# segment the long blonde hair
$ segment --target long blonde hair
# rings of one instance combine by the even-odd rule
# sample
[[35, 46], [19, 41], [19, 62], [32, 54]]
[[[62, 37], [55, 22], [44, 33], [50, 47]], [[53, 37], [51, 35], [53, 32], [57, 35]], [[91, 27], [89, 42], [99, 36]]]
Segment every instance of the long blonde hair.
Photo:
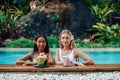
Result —
[[[76, 48], [75, 42], [74, 41], [74, 37], [70, 31], [66, 29], [64, 30], [62, 30], [59, 36], [59, 42], [62, 34], [67, 33], [69, 36], [70, 34], [71, 40], [70, 47], [71, 49]], [[61, 41], [60, 43], [60, 47], [63, 48], [63, 44], [62, 46]]]

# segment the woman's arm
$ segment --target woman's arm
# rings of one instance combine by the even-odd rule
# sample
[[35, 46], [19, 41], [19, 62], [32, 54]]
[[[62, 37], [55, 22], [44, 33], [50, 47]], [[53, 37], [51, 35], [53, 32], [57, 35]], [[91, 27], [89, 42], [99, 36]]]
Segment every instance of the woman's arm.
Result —
[[75, 54], [77, 57], [81, 57], [83, 60], [84, 58], [84, 60], [83, 64], [87, 65], [88, 64], [93, 65], [94, 63], [92, 59], [87, 55], [82, 52], [81, 50], [77, 49], [75, 49]]
[[64, 62], [60, 61], [59, 50], [56, 51], [55, 63], [60, 65], [64, 64], [62, 63]]
[[47, 63], [51, 65], [53, 65], [55, 62], [52, 56], [51, 52], [49, 52], [46, 54], [48, 59], [47, 58]]
[[28, 53], [28, 54], [21, 58], [16, 61], [16, 65], [33, 65], [35, 63], [31, 62], [26, 62], [26, 60], [28, 60], [32, 61], [32, 59], [33, 53]]

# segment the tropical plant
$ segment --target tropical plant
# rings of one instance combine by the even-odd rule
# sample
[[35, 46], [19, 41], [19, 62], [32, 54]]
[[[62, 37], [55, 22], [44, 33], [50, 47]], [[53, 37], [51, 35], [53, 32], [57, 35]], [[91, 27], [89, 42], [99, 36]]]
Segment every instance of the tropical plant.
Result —
[[120, 14], [120, 0], [111, 0], [111, 4], [113, 8], [116, 13]]
[[15, 0], [12, 2], [16, 5], [15, 6], [22, 10], [23, 13], [26, 14], [30, 11], [30, 9], [29, 0]]
[[4, 39], [9, 38], [12, 33], [12, 31], [16, 28], [15, 23], [16, 25], [16, 19], [14, 18], [13, 20], [12, 15], [6, 14], [4, 12], [0, 11], [0, 22], [1, 26], [0, 24], [0, 30], [2, 35], [2, 39]]
[[111, 12], [112, 14], [113, 10], [112, 9], [108, 7], [108, 5], [103, 8], [101, 8], [97, 5], [93, 6], [95, 5], [91, 5], [91, 8], [90, 9], [93, 15], [94, 15], [97, 22], [108, 23], [106, 22], [107, 20], [108, 14], [109, 16]]
[[115, 41], [112, 39], [119, 39], [120, 37], [120, 26], [117, 24], [111, 26], [111, 27], [106, 25], [102, 23], [96, 23], [96, 25], [93, 25], [91, 30], [90, 28], [90, 30], [95, 32], [94, 36], [98, 38], [97, 39], [98, 42], [103, 44], [108, 43], [111, 41]]
[[0, 23], [6, 22], [5, 21], [6, 17], [5, 13], [0, 10]]
[[[88, 3], [90, 9], [92, 9], [92, 5], [93, 6], [97, 7], [96, 6], [97, 4], [98, 8], [103, 9], [107, 6], [108, 6], [109, 10], [108, 8], [108, 13], [110, 8], [112, 10], [112, 14], [111, 11], [108, 15], [108, 17], [106, 21], [109, 21], [106, 23], [113, 24], [120, 23], [119, 21], [120, 13], [120, 0], [86, 0], [86, 3]], [[98, 18], [95, 16], [96, 19], [99, 23], [99, 19], [100, 20], [102, 19]], [[94, 10], [92, 10], [92, 11], [93, 11]], [[94, 13], [93, 14], [94, 16]], [[105, 18], [106, 18], [106, 17], [105, 16]]]
[[110, 6], [112, 1], [114, 0], [86, 0], [86, 1], [90, 6], [93, 5], [97, 5], [101, 8], [105, 7], [106, 5]]
[[22, 16], [23, 14], [22, 10], [18, 9], [17, 7], [13, 6], [13, 7], [7, 10], [6, 14], [11, 16], [9, 17], [14, 20], [16, 20]]

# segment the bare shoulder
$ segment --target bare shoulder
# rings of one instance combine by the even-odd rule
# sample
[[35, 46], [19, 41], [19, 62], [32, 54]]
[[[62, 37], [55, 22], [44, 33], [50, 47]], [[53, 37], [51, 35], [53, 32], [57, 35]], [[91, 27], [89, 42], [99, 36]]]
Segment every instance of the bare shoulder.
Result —
[[29, 52], [29, 53], [24, 56], [26, 57], [32, 57], [33, 56], [33, 52]]
[[47, 55], [51, 55], [52, 54], [49, 50], [49, 52], [45, 53]]
[[45, 53], [47, 54], [51, 54], [50, 50], [49, 52]]
[[82, 53], [82, 50], [78, 48], [76, 48], [75, 47], [74, 52], [81, 53]]
[[45, 54], [48, 56], [52, 55], [52, 52], [50, 51]]
[[28, 55], [33, 55], [33, 52], [29, 52]]

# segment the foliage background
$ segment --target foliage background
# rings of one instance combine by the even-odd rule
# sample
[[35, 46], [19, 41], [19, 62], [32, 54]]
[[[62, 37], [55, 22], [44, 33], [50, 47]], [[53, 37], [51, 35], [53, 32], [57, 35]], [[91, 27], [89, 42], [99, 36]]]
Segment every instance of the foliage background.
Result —
[[[51, 48], [54, 47], [59, 47], [59, 42], [57, 37], [59, 33], [62, 29], [67, 28], [66, 26], [60, 28], [61, 24], [58, 22], [62, 19], [59, 14], [53, 13], [44, 13], [43, 10], [47, 10], [50, 11], [51, 10], [56, 11], [59, 9], [63, 9], [67, 10], [69, 7], [67, 4], [67, 3], [72, 2], [79, 2], [79, 0], [34, 0], [0, 0], [0, 46], [3, 47], [33, 47], [33, 43], [32, 41], [37, 35], [46, 33], [48, 39], [49, 45]], [[89, 48], [96, 47], [112, 47], [117, 48], [115, 47], [120, 47], [120, 0], [86, 0], [84, 1], [86, 2], [81, 4], [85, 4], [88, 6], [89, 10], [94, 18], [95, 22], [89, 29], [84, 29], [86, 30], [82, 36], [84, 36], [81, 38], [80, 36], [76, 36], [75, 34], [75, 42], [78, 48], [79, 47]], [[45, 8], [47, 7], [45, 6], [50, 6], [50, 3], [55, 4], [64, 4], [64, 7], [68, 7], [66, 8], [57, 8], [55, 6], [51, 6], [55, 8], [56, 9]], [[6, 43], [6, 39], [10, 39], [10, 41]], [[74, 26], [74, 29], [78, 29], [79, 28]], [[41, 17], [39, 17], [35, 15], [39, 15]], [[51, 28], [54, 26], [54, 29]], [[39, 13], [37, 12], [35, 11], [39, 11]], [[77, 16], [78, 18], [80, 17], [78, 16]], [[40, 29], [38, 28], [39, 26], [40, 28]], [[42, 32], [43, 30], [44, 32], [44, 33]], [[80, 32], [83, 30], [79, 31]], [[40, 23], [39, 21], [40, 19]]]

